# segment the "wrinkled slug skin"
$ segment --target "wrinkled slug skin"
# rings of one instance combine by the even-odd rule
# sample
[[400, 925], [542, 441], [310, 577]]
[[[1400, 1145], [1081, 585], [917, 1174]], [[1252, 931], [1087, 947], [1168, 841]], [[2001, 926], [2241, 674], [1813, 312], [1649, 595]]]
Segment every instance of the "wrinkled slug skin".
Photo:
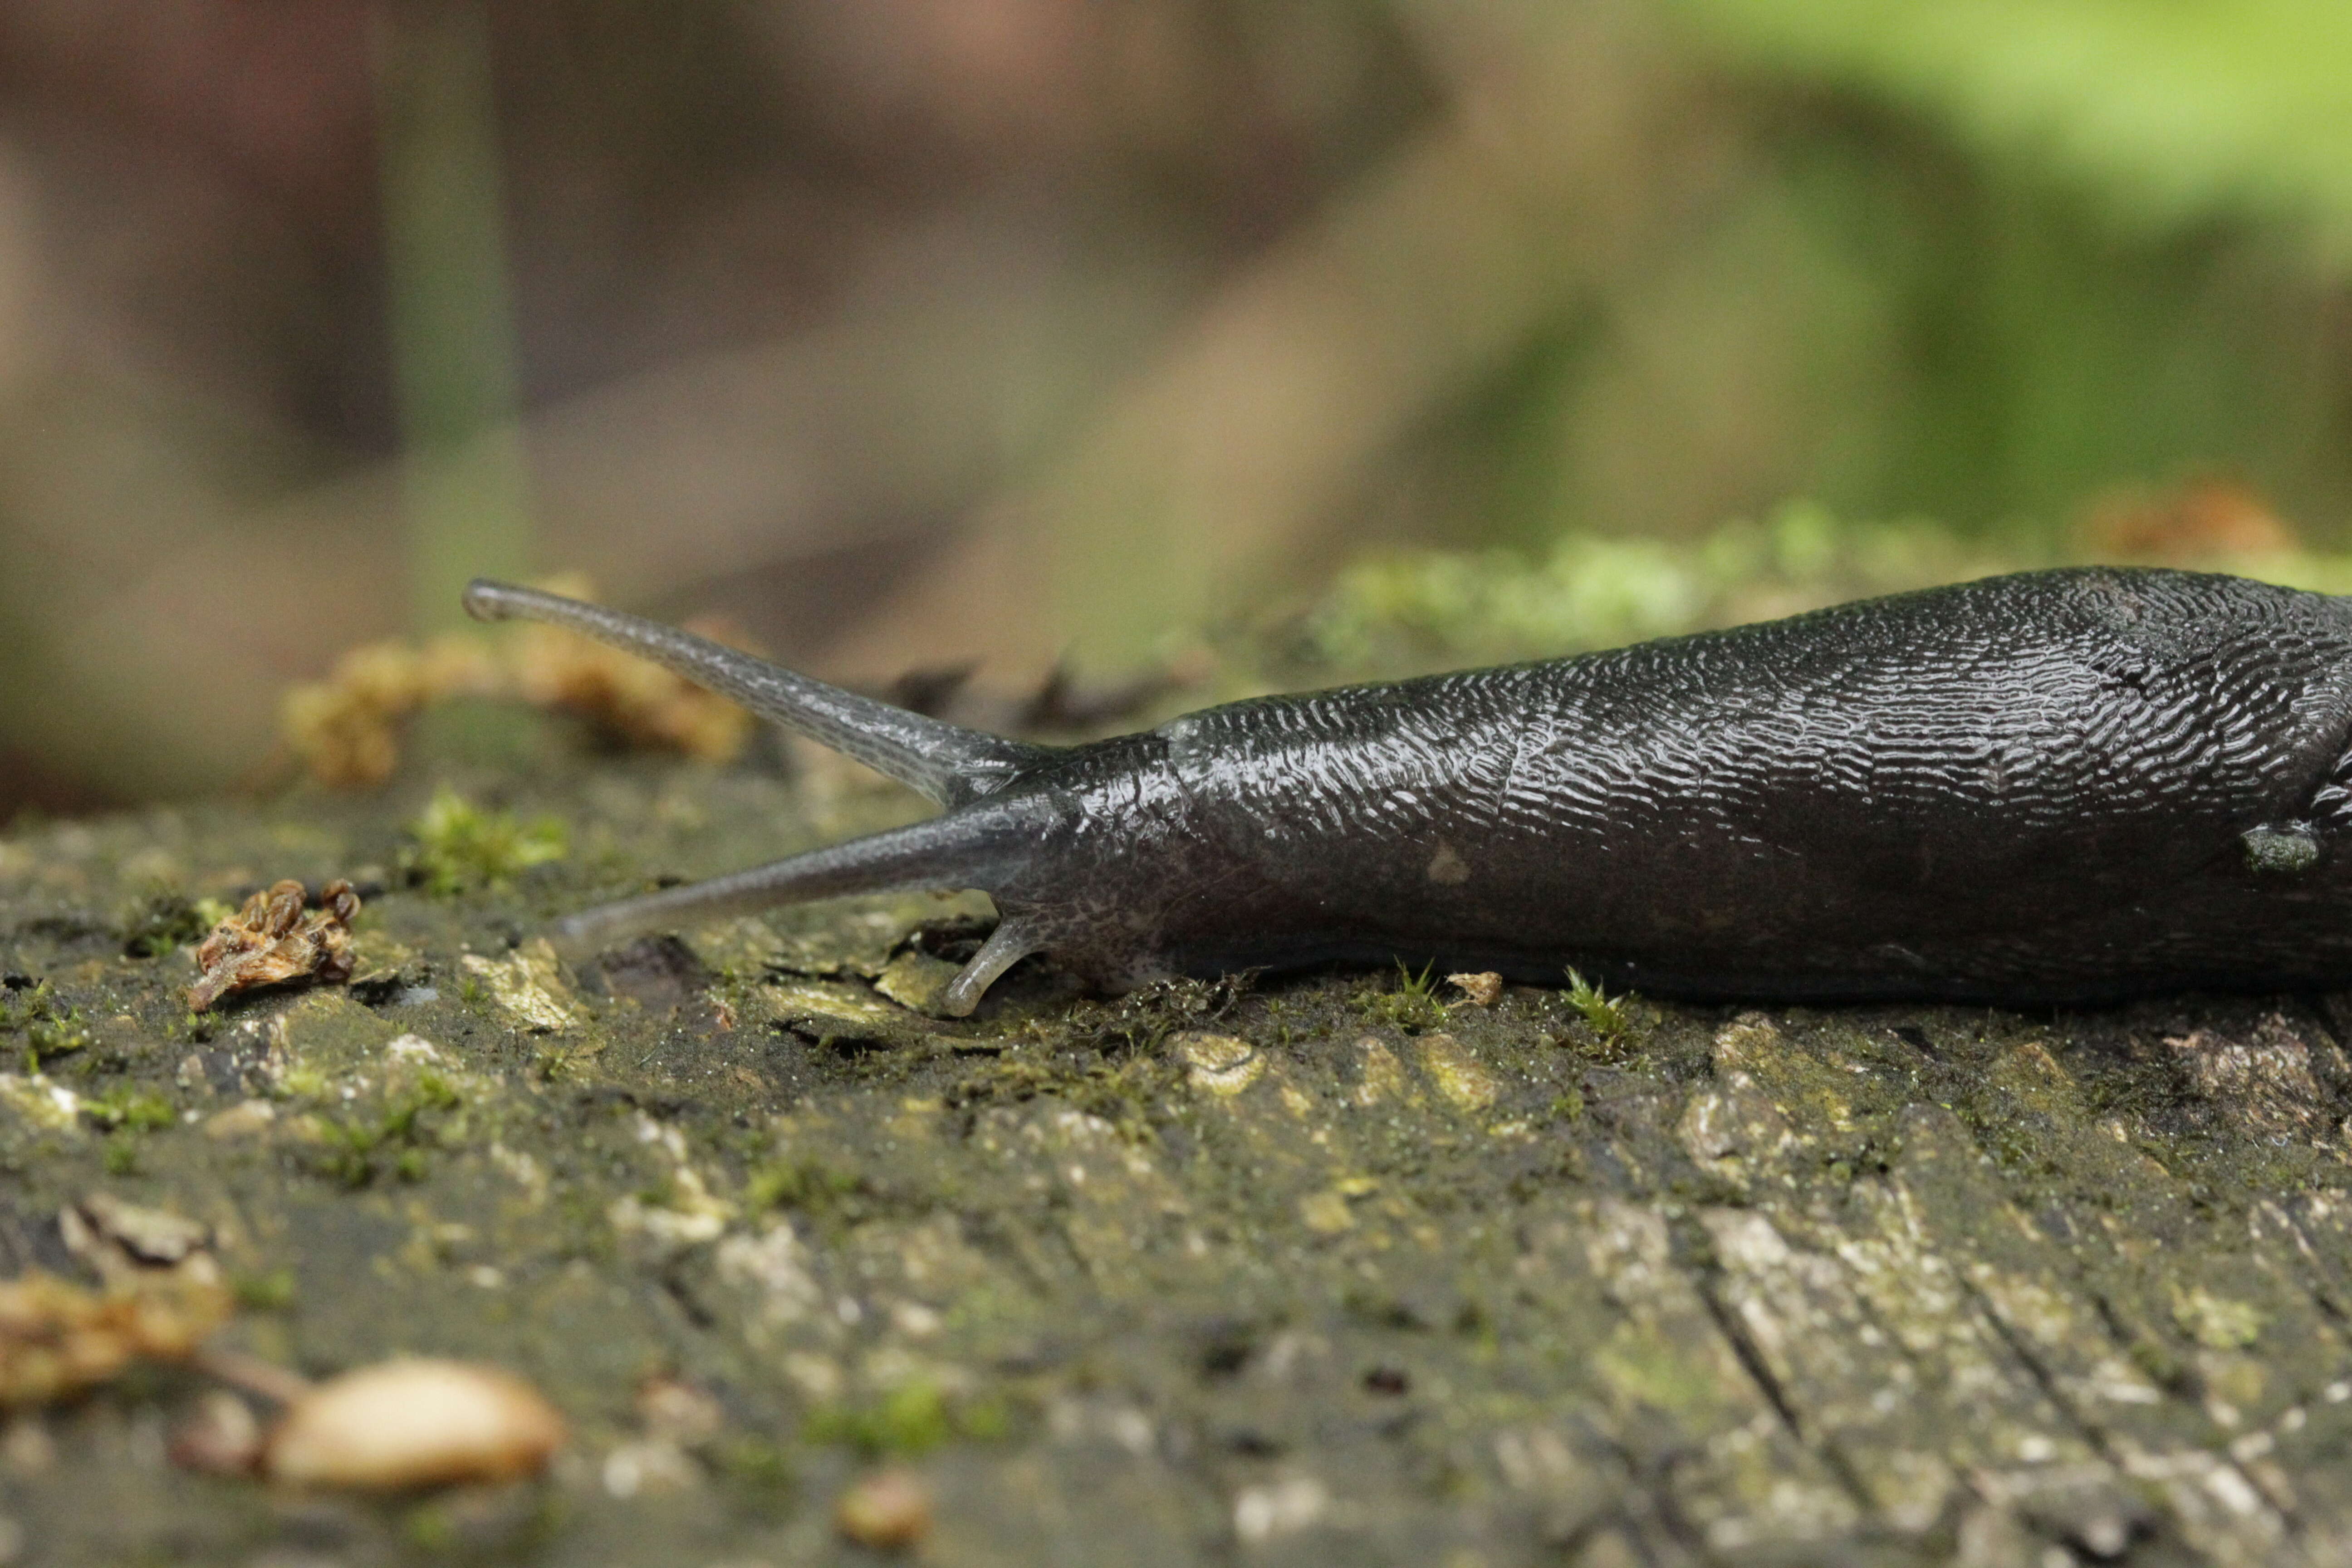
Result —
[[477, 581], [465, 602], [482, 619], [541, 619], [653, 659], [902, 782], [943, 807], [938, 817], [687, 886], [661, 889], [564, 918], [551, 933], [573, 951], [808, 899], [954, 887], [989, 892], [1004, 918], [941, 996], [943, 1011], [969, 1015], [992, 982], [1030, 953], [1113, 990], [1163, 974], [1395, 961], [1557, 981], [1570, 965], [1661, 994], [1731, 998], [1927, 997], [2020, 1003], [2106, 999], [2161, 989], [2352, 987], [2352, 601], [2224, 577], [2159, 570], [2081, 569], [2016, 574], [1573, 658], [1233, 704], [1181, 717], [1151, 731], [1066, 748], [1015, 742], [897, 709], [645, 619], [531, 589]]
[[1007, 805], [1027, 798], [1037, 839], [996, 900], [1043, 932], [1056, 962], [1108, 984], [1164, 973], [1401, 959], [1556, 981], [1568, 963], [1662, 995], [1773, 998], [1939, 997], [2013, 1002], [2085, 1000], [2189, 986], [2290, 988], [2352, 984], [2352, 866], [2338, 842], [2348, 810], [2335, 782], [2352, 731], [2352, 602], [2217, 575], [2088, 568], [1996, 578], [1585, 657], [1224, 706], [1150, 731], [1057, 753], [1003, 787]]

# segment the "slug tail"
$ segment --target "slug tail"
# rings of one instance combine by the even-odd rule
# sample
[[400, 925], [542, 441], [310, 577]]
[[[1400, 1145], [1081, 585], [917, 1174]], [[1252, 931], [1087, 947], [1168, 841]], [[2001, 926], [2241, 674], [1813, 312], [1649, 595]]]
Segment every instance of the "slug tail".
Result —
[[1018, 813], [992, 804], [792, 857], [744, 871], [600, 906], [556, 922], [550, 932], [558, 946], [577, 958], [641, 935], [759, 911], [769, 908], [838, 896], [972, 888], [992, 891], [1017, 867], [1032, 836]]
[[[528, 619], [559, 626], [657, 663], [748, 708], [762, 718], [829, 746], [951, 808], [980, 798], [1051, 754], [1051, 751], [936, 721], [824, 683], [669, 626], [542, 591], [478, 579], [465, 590], [464, 607], [478, 620]], [[793, 861], [744, 874], [761, 878]], [[716, 888], [739, 880], [731, 878], [703, 886]]]

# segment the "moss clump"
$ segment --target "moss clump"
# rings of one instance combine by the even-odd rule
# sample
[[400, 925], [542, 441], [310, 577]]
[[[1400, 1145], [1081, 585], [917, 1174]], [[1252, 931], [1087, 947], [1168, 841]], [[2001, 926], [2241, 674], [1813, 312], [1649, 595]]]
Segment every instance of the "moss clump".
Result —
[[801, 1158], [765, 1166], [754, 1172], [745, 1185], [744, 1201], [747, 1209], [755, 1213], [779, 1208], [798, 1210], [822, 1217], [833, 1215], [866, 1186], [859, 1175], [813, 1158]]
[[133, 1133], [159, 1131], [174, 1125], [178, 1118], [170, 1100], [155, 1092], [139, 1089], [121, 1084], [101, 1095], [83, 1100], [82, 1110], [98, 1126]]
[[919, 1455], [955, 1438], [987, 1441], [1003, 1436], [1011, 1423], [1002, 1405], [991, 1399], [950, 1400], [935, 1384], [919, 1379], [899, 1384], [877, 1403], [864, 1405], [832, 1405], [813, 1412], [803, 1426], [803, 1436], [810, 1442], [851, 1447], [869, 1457]]
[[1369, 988], [1355, 994], [1350, 1003], [1370, 1023], [1388, 1025], [1412, 1035], [1440, 1027], [1446, 1021], [1449, 1007], [1438, 998], [1433, 963], [1416, 974], [1399, 963], [1394, 986]]
[[58, 999], [51, 986], [45, 981], [29, 987], [0, 990], [0, 1033], [20, 1033], [24, 1040], [26, 1071], [37, 1072], [44, 1062], [87, 1049], [91, 1041], [76, 1011]]
[[152, 959], [161, 957], [200, 941], [215, 924], [234, 911], [215, 900], [191, 900], [175, 891], [157, 890], [131, 907], [119, 921], [125, 957]]
[[1600, 985], [1587, 981], [1576, 969], [1570, 967], [1566, 973], [1570, 984], [1566, 999], [1602, 1046], [1613, 1048], [1623, 1042], [1633, 1025], [1626, 996], [1611, 997]]
[[1156, 1109], [1165, 1105], [1176, 1081], [1175, 1072], [1152, 1056], [1136, 1055], [1114, 1065], [1103, 1062], [1076, 1066], [1018, 1058], [1004, 1059], [976, 1071], [948, 1089], [941, 1100], [950, 1110], [974, 1111], [992, 1105], [1013, 1105], [1048, 1096], [1111, 1124], [1123, 1137], [1138, 1142], [1148, 1138]]
[[238, 1306], [243, 1310], [261, 1311], [284, 1311], [293, 1305], [296, 1294], [296, 1278], [290, 1269], [281, 1268], [259, 1272], [236, 1275], [230, 1280], [230, 1289]]
[[426, 1170], [425, 1147], [436, 1131], [436, 1115], [454, 1110], [462, 1103], [457, 1091], [438, 1074], [425, 1073], [405, 1091], [394, 1098], [378, 1116], [327, 1120], [322, 1126], [323, 1152], [318, 1163], [319, 1173], [349, 1187], [366, 1187], [387, 1170], [402, 1182], [421, 1181]]
[[789, 1493], [796, 1479], [790, 1453], [777, 1442], [762, 1436], [748, 1435], [709, 1444], [703, 1458], [754, 1507]]
[[411, 880], [436, 896], [449, 897], [470, 890], [504, 886], [528, 868], [562, 859], [568, 852], [568, 835], [562, 821], [548, 816], [523, 822], [509, 812], [479, 807], [446, 785], [437, 790], [423, 813], [407, 828], [413, 842], [403, 861]]

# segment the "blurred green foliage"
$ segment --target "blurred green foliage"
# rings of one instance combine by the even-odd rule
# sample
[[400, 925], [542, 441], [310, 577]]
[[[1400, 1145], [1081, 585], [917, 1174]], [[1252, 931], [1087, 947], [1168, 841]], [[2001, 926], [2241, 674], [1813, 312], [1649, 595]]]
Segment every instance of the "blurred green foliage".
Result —
[[[2232, 484], [2322, 552], [2262, 568], [2330, 574], [2352, 513], [2352, 11], [2310, 0], [1407, 0], [838, 6], [772, 0], [739, 6], [363, 7], [263, 45], [228, 0], [200, 0], [169, 38], [51, 0], [44, 32], [17, 39], [20, 132], [0, 146], [0, 521], [30, 570], [0, 579], [0, 813], [204, 790], [257, 774], [285, 686], [400, 624], [440, 625], [467, 575], [577, 565], [666, 617], [721, 605], [783, 660], [856, 681], [973, 662], [1009, 689], [1063, 662], [1094, 675], [1167, 658], [1212, 627], [1324, 596], [1308, 640], [1322, 674], [1585, 647], [2006, 565], [2084, 557], [2084, 525], [2126, 493]], [[213, 131], [244, 118], [282, 127], [266, 149]], [[163, 912], [125, 937], [155, 951], [183, 934]]]
[[407, 449], [404, 482], [413, 628], [421, 634], [462, 624], [459, 595], [471, 575], [523, 576], [534, 564], [527, 460], [511, 424], [520, 405], [513, 311], [503, 239], [504, 219], [488, 19], [480, 0], [460, 0], [439, 7], [385, 8], [376, 15], [373, 37], [393, 377]]
[[[2008, 0], [1667, 0], [1686, 58], [1722, 74], [1696, 101], [1723, 126], [1713, 178], [1664, 245], [1529, 329], [1507, 356], [1439, 416], [1373, 502], [1376, 513], [1428, 512], [1416, 531], [1532, 548], [1582, 532], [1690, 538], [1720, 520], [1806, 495], [1849, 517], [1927, 516], [2023, 560], [2061, 550], [2074, 526], [2111, 490], [2219, 474], [2244, 482], [2315, 540], [2340, 542], [2352, 511], [2352, 329], [2341, 304], [2352, 255], [2352, 12], [2300, 0], [2175, 0], [2150, 5]], [[1677, 615], [1610, 612], [1602, 624], [1631, 628], [1673, 623]]]
[[1765, 165], [1726, 198], [1729, 209], [1657, 269], [1553, 322], [1448, 417], [1417, 476], [1456, 536], [1537, 542], [1574, 529], [1680, 536], [1777, 495], [1817, 497], [1843, 514], [1933, 516], [1967, 533], [2050, 542], [2106, 489], [2218, 472], [2242, 477], [2317, 537], [2338, 537], [2352, 498], [2352, 362], [2318, 311], [2326, 285], [2280, 257], [2275, 237], [2222, 226], [2159, 238], [2129, 236], [2101, 216], [2095, 195], [1972, 166], [1906, 125], [1867, 116], [1780, 125], [1760, 148]]
[[2231, 216], [2284, 221], [2307, 227], [2344, 259], [2352, 242], [2352, 10], [2330, 0], [1675, 0], [1681, 9], [1747, 55], [1805, 80], [1846, 85], [1930, 114], [1970, 143], [2013, 166], [2079, 181], [2117, 215], [2151, 225], [2184, 226]]
[[[1680, 331], [1656, 339], [1652, 362], [1681, 350], [1738, 374], [1738, 345], [1760, 332], [1771, 362], [1751, 380], [1748, 406], [1701, 435], [1789, 443], [1778, 460], [1788, 488], [1856, 515], [1926, 512], [1964, 529], [2052, 538], [2102, 489], [2216, 470], [2244, 477], [2302, 526], [2335, 539], [2352, 507], [2352, 354], [2335, 300], [2352, 262], [2352, 10], [2307, 0], [1675, 0], [1674, 10], [1759, 91], [1781, 97], [1750, 123], [1757, 163], [1727, 197], [1728, 214], [1673, 272], [1698, 274]], [[1683, 397], [1704, 396], [1714, 378], [1685, 363], [1664, 373]], [[1616, 515], [1587, 507], [1561, 521], [1622, 527], [1622, 496]], [[1692, 464], [1721, 460], [1719, 448], [1694, 447]], [[1692, 316], [1730, 317], [1712, 336]]]

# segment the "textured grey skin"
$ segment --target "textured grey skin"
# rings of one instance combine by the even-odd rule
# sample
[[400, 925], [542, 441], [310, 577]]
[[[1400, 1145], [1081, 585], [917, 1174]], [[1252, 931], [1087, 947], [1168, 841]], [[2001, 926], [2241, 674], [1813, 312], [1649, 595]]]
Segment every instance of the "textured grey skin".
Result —
[[[2352, 982], [2352, 879], [2339, 847], [2352, 713], [2352, 602], [2221, 576], [2086, 568], [1996, 578], [1585, 657], [1227, 705], [1136, 734], [1065, 750], [1023, 748], [901, 714], [892, 721], [899, 776], [971, 754], [971, 796], [935, 821], [577, 918], [568, 935], [593, 941], [702, 913], [836, 893], [928, 886], [979, 887], [995, 897], [1004, 922], [949, 996], [960, 1011], [1027, 952], [1112, 989], [1160, 974], [1349, 962], [1479, 967], [1552, 981], [1569, 965], [1664, 995], [1792, 998], [1934, 997], [2004, 1002], [2091, 1000], [2169, 988], [2316, 988]], [[607, 640], [679, 636], [603, 612]]]

